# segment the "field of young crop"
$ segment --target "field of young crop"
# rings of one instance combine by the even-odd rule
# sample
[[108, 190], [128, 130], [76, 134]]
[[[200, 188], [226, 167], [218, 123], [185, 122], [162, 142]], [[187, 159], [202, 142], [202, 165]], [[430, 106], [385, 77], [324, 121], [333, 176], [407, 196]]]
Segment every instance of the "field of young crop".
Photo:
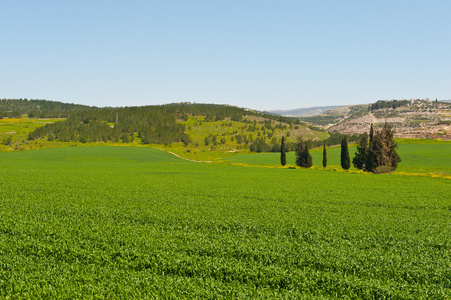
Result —
[[392, 175], [372, 175], [314, 170], [251, 167], [189, 162], [155, 149], [131, 147], [72, 147], [66, 148], [0, 153], [0, 298], [18, 299], [23, 298], [162, 298], [166, 299], [219, 298], [352, 298], [375, 299], [389, 298], [442, 299], [451, 297], [451, 181], [440, 178]]

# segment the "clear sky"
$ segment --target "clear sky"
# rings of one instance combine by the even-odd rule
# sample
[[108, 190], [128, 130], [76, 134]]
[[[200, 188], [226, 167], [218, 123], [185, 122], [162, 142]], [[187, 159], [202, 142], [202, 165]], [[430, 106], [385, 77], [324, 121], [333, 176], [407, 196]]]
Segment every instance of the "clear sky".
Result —
[[54, 1], [44, 0], [0, 0], [0, 98], [43, 99], [99, 106], [135, 106], [182, 102], [230, 104], [259, 110], [282, 109], [330, 105], [369, 103], [382, 99], [408, 99], [412, 98], [451, 99], [451, 1], [381, 0], [308, 0], [257, 0], [158, 0], [105, 1], [101, 0]]

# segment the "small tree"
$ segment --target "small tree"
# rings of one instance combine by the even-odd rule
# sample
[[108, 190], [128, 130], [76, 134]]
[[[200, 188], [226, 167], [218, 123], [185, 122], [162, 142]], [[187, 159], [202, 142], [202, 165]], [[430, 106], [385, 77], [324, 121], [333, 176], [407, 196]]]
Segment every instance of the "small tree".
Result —
[[341, 165], [344, 170], [348, 170], [350, 167], [350, 158], [348, 148], [347, 138], [345, 136], [342, 140], [341, 145]]
[[301, 140], [298, 145], [296, 151], [296, 165], [302, 168], [310, 168], [312, 165], [312, 158], [308, 150], [308, 147], [307, 142], [302, 142]]
[[353, 164], [355, 168], [360, 169], [365, 169], [365, 162], [367, 153], [368, 143], [368, 137], [367, 133], [364, 133], [361, 137], [354, 157], [352, 161]]
[[282, 135], [281, 146], [281, 165], [284, 166], [286, 165], [286, 152], [284, 138]]
[[327, 164], [327, 155], [326, 148], [326, 144], [324, 141], [323, 152], [323, 168], [326, 168]]

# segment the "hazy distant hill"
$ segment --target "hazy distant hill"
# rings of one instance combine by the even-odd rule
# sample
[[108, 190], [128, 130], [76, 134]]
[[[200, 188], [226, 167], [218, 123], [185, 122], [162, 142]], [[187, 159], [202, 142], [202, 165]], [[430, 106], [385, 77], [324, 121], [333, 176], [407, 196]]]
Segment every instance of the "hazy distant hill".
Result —
[[301, 108], [286, 110], [275, 110], [269, 111], [269, 113], [276, 114], [283, 116], [290, 117], [311, 116], [320, 115], [328, 111], [342, 106], [317, 106], [319, 107]]

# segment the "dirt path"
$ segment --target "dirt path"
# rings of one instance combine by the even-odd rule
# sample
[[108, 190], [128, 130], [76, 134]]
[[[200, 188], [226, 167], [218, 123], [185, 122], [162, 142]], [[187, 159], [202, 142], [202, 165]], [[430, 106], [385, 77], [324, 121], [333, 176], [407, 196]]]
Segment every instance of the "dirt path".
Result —
[[156, 147], [154, 147], [154, 148], [168, 153], [182, 159], [193, 162], [202, 163], [212, 163], [212, 161], [199, 161], [187, 158], [179, 155], [173, 152], [163, 149]]
[[372, 118], [372, 122], [373, 124], [376, 123], [377, 118], [376, 120], [375, 116], [371, 113], [373, 112], [368, 112], [368, 115]]

